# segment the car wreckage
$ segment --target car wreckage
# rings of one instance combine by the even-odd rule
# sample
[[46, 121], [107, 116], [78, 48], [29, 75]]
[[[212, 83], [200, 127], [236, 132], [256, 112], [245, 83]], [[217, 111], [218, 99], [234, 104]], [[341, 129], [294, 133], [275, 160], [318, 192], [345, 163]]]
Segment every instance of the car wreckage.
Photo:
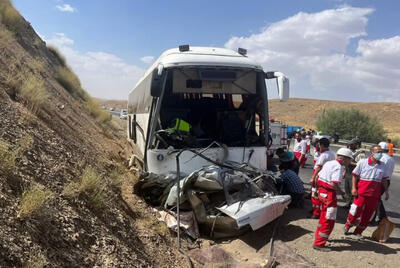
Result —
[[279, 96], [282, 101], [287, 101], [289, 94], [289, 79], [279, 72], [264, 72], [261, 67], [246, 56], [246, 50], [240, 49], [236, 52], [225, 48], [193, 47], [186, 45], [165, 52], [146, 72], [129, 94], [128, 103], [128, 138], [136, 146], [138, 153], [133, 159], [137, 160], [142, 171], [138, 182], [135, 186], [135, 191], [149, 203], [158, 208], [160, 216], [169, 226], [177, 229], [184, 228], [191, 237], [197, 238], [200, 233], [214, 237], [224, 237], [236, 235], [251, 229], [256, 230], [279, 217], [290, 202], [290, 195], [279, 195], [275, 185], [276, 175], [272, 172], [267, 171], [269, 117], [266, 79], [276, 79]]

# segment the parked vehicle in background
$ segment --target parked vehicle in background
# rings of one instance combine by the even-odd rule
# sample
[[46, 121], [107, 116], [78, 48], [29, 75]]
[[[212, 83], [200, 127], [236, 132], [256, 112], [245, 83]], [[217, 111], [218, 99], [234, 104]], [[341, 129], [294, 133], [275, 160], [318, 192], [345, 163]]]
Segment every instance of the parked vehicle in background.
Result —
[[110, 107], [109, 110], [110, 111], [114, 111], [116, 109], [114, 107]]
[[123, 120], [127, 119], [127, 109], [122, 109], [120, 112], [120, 119], [125, 119]]
[[318, 140], [322, 138], [326, 138], [331, 141], [332, 141], [332, 137], [330, 135], [322, 133], [318, 133], [314, 135], [313, 134], [312, 140], [313, 144], [316, 140]]
[[300, 126], [292, 126], [290, 125], [286, 127], [287, 137], [289, 139], [295, 138], [294, 137], [294, 136], [297, 131], [302, 129], [302, 127]]
[[271, 146], [269, 149], [270, 151], [274, 151], [279, 148], [282, 148], [287, 149], [288, 145], [287, 130], [287, 126], [286, 126], [280, 122], [270, 122], [270, 128], [271, 132], [270, 133], [273, 141]]

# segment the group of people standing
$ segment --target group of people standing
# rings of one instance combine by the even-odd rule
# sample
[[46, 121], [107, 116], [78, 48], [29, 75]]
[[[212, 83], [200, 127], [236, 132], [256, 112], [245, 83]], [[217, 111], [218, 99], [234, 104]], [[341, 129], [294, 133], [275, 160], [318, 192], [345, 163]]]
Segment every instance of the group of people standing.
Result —
[[[360, 238], [373, 217], [374, 213], [379, 221], [386, 217], [386, 212], [380, 197], [384, 195], [385, 200], [389, 200], [389, 187], [395, 164], [394, 160], [390, 154], [389, 142], [382, 142], [370, 148], [370, 154], [368, 158], [364, 151], [360, 149], [360, 141], [356, 139], [351, 140], [346, 148], [340, 148], [335, 155], [329, 148], [329, 140], [324, 137], [314, 143], [314, 159], [313, 174], [310, 179], [311, 189], [312, 213], [311, 218], [320, 219], [315, 234], [315, 239], [313, 245], [314, 249], [324, 251], [331, 250], [325, 246], [336, 222], [338, 195], [339, 193], [346, 202], [349, 210], [344, 229], [344, 235], [353, 234]], [[288, 158], [286, 168], [291, 169], [290, 176], [293, 177], [299, 167], [304, 167], [309, 149], [308, 145], [309, 141], [299, 133], [295, 134], [294, 155], [295, 160], [290, 158], [291, 152], [277, 152], [282, 164]], [[341, 189], [340, 185], [344, 180], [345, 192]], [[350, 233], [351, 227], [355, 227], [354, 231]]]

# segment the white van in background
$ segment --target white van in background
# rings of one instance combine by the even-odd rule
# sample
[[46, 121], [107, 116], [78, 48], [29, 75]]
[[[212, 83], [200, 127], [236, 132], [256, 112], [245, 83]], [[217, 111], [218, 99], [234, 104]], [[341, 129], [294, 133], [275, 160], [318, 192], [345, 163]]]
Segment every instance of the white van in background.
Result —
[[123, 120], [127, 119], [127, 114], [128, 116], [127, 111], [127, 109], [121, 109], [120, 114], [120, 119], [125, 119]]

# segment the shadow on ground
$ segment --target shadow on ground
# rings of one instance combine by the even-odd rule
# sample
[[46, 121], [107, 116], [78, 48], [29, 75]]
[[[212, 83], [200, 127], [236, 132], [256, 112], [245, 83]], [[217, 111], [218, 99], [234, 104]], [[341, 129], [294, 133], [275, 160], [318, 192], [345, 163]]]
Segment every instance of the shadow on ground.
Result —
[[[383, 244], [367, 239], [360, 240], [349, 237], [350, 238], [342, 239], [338, 239], [330, 240], [330, 249], [333, 251], [368, 251], [386, 255], [391, 254], [397, 254], [398, 250], [399, 249], [394, 249], [387, 246]], [[340, 246], [335, 246], [335, 242], [340, 244]]]

